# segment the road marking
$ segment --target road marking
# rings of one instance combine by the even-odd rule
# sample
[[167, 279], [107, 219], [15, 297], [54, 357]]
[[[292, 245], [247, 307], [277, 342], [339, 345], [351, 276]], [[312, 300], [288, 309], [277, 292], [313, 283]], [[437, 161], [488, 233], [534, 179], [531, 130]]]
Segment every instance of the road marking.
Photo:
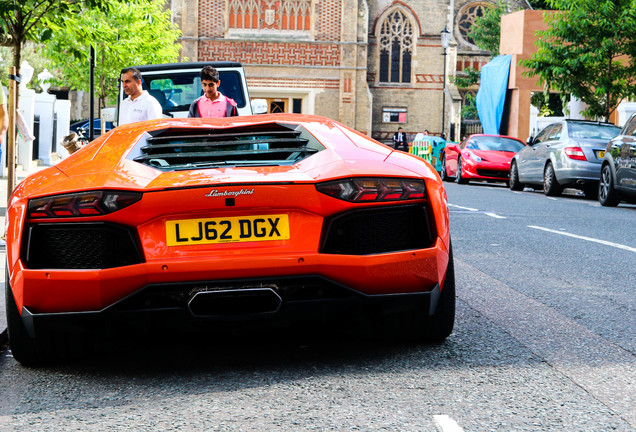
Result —
[[506, 217], [504, 216], [499, 215], [495, 213], [489, 212], [484, 212], [485, 215], [495, 218], [500, 219], [506, 219]]
[[[451, 204], [449, 202], [448, 207], [451, 207], [467, 211], [474, 212], [480, 212], [478, 209], [477, 209]], [[501, 216], [493, 212], [492, 212], [480, 211], [482, 212], [481, 213], [494, 218], [502, 219], [506, 219], [506, 217], [505, 216]]]
[[527, 226], [531, 228], [553, 233], [571, 237], [601, 244], [625, 250], [636, 253], [636, 248], [620, 244], [598, 239], [578, 235], [569, 233], [564, 231], [559, 231], [532, 225]]
[[446, 415], [434, 415], [433, 417], [437, 427], [441, 432], [464, 432], [463, 428], [458, 425], [457, 422], [452, 419]]
[[457, 208], [459, 209], [471, 211], [473, 211], [475, 212], [479, 210], [477, 209], [466, 207], [461, 206], [452, 204], [448, 204], [449, 207]]

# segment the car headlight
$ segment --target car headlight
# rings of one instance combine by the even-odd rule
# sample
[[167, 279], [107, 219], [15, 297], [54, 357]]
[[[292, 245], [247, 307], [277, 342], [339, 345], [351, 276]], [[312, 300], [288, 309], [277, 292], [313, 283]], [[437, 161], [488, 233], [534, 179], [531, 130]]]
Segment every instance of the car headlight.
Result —
[[482, 158], [471, 151], [466, 151], [465, 153], [465, 157], [466, 155], [468, 159], [472, 159], [477, 162], [481, 162], [482, 160]]

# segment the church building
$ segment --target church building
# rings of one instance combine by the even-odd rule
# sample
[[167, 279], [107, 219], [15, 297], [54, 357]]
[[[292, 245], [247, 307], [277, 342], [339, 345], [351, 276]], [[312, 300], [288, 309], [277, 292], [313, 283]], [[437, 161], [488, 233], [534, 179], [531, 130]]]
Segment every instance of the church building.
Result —
[[182, 61], [238, 61], [244, 65], [251, 99], [267, 99], [268, 111], [323, 115], [334, 119], [386, 143], [399, 126], [410, 135], [428, 130], [431, 135], [445, 134], [450, 139], [459, 139], [460, 114], [463, 96], [448, 79], [468, 66], [478, 69], [489, 61], [491, 55], [476, 48], [469, 36], [470, 26], [486, 7], [494, 7], [494, 2], [463, 0], [173, 0], [171, 5], [174, 22], [182, 29]]

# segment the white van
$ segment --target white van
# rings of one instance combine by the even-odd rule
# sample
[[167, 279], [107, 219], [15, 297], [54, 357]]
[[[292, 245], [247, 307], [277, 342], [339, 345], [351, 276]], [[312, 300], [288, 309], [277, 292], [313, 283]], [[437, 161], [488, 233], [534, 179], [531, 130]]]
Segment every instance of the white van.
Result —
[[[244, 70], [241, 63], [219, 61], [221, 62], [196, 62], [135, 66], [142, 74], [142, 87], [159, 101], [163, 109], [163, 114], [167, 117], [187, 117], [191, 103], [203, 94], [200, 79], [200, 72], [203, 67], [209, 65], [215, 67], [219, 72], [221, 84], [218, 90], [224, 95], [234, 100], [237, 104], [239, 115], [252, 115], [252, 110]], [[120, 83], [118, 103], [117, 107], [126, 96]], [[118, 114], [114, 113], [114, 119], [118, 119]]]

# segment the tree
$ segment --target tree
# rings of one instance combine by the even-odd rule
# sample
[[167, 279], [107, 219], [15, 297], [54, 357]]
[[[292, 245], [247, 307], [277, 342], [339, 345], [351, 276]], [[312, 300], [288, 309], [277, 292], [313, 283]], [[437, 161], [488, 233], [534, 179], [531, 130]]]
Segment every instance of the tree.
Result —
[[622, 100], [636, 96], [636, 13], [636, 0], [547, 0], [548, 5], [559, 12], [544, 13], [548, 29], [538, 33], [538, 51], [528, 60], [520, 62], [530, 70], [525, 75], [531, 77], [537, 76], [546, 87], [546, 92], [551, 89], [570, 94], [584, 102], [589, 107], [582, 113], [591, 118], [604, 118], [607, 122], [611, 114]]
[[483, 50], [490, 52], [494, 56], [499, 55], [501, 16], [510, 12], [509, 3], [503, 0], [499, 0], [493, 8], [485, 8], [483, 16], [476, 19], [470, 30], [470, 36], [478, 47]]
[[[170, 11], [164, 9], [165, 0], [136, 0], [113, 5], [107, 15], [96, 9], [88, 10], [84, 14], [56, 30], [46, 45], [44, 55], [51, 60], [58, 72], [54, 83], [85, 91], [89, 91], [89, 46], [95, 44], [96, 56], [95, 75], [97, 88], [96, 93], [101, 107], [106, 106], [107, 102], [116, 100], [121, 68], [135, 65], [170, 62], [178, 59], [180, 45], [176, 43], [181, 34], [177, 27], [171, 23]], [[78, 28], [89, 31], [77, 31]]]
[[83, 5], [93, 8], [107, 9], [109, 5], [109, 0], [0, 0], [0, 44], [12, 47], [13, 51], [13, 64], [18, 72], [20, 67], [23, 47], [26, 41], [40, 41], [48, 39], [52, 34], [55, 26], [64, 24], [69, 18], [78, 16], [82, 10]]

